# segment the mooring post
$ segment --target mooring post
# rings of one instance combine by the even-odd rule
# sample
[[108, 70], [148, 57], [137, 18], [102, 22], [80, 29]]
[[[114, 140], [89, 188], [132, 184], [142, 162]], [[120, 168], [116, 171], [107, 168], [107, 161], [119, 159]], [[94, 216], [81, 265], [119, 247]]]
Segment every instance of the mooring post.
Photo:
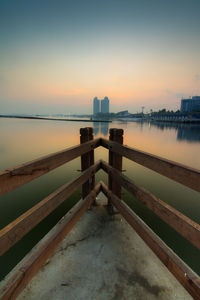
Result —
[[[121, 172], [122, 170], [122, 156], [113, 152], [110, 149], [109, 152], [109, 164]], [[121, 129], [111, 128], [109, 132], [110, 133], [109, 140], [113, 141], [120, 144], [123, 144], [123, 129]], [[118, 198], [121, 198], [121, 185], [115, 181], [115, 180], [110, 174], [109, 176], [109, 188], [114, 194], [118, 196]]]
[[[90, 167], [90, 166], [94, 164], [94, 150], [91, 150], [91, 151], [81, 156], [81, 170], [83, 171]], [[82, 144], [91, 140], [93, 140], [93, 128], [91, 127], [87, 127], [85, 128], [81, 128], [80, 131], [80, 143]], [[82, 198], [84, 199], [94, 187], [95, 180], [95, 176], [91, 176], [82, 186]]]

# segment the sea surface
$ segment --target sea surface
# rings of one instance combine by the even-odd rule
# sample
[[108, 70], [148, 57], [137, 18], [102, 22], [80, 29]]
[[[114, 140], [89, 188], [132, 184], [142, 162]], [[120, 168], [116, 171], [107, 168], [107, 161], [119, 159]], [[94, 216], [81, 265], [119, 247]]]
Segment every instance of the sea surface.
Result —
[[[9, 119], [0, 118], [0, 172], [21, 164], [81, 143], [79, 132], [81, 127], [94, 127], [94, 136], [108, 138], [109, 128], [124, 128], [124, 144], [183, 164], [200, 170], [200, 125], [157, 123], [123, 122], [118, 121], [110, 123], [65, 122], [41, 120]], [[78, 158], [5, 195], [0, 197], [0, 228], [3, 228], [56, 189], [80, 174], [80, 158]], [[123, 159], [123, 167], [125, 174], [137, 183], [153, 193], [158, 197], [200, 224], [200, 194], [152, 171], [126, 159]], [[133, 210], [170, 246], [190, 267], [200, 275], [200, 252], [188, 242], [146, 208], [130, 194], [123, 190], [122, 197]], [[0, 281], [58, 221], [81, 197], [81, 190], [79, 189], [48, 217], [39, 224], [19, 242], [0, 258]], [[108, 160], [108, 151], [100, 147], [95, 150], [95, 160], [101, 159]], [[99, 171], [96, 176], [96, 182], [103, 180], [107, 183], [107, 176], [103, 171]]]

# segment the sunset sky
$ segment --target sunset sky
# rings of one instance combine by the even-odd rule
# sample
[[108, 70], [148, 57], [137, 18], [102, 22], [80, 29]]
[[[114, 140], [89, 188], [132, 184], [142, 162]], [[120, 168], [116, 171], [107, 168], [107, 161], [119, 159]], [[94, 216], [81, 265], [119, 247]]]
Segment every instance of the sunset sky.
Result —
[[92, 100], [95, 96], [102, 98], [107, 95], [111, 103], [110, 107], [111, 113], [127, 109], [131, 112], [141, 111], [141, 106], [145, 106], [145, 111], [163, 109], [179, 109], [181, 97], [186, 97], [200, 94], [200, 0], [95, 0], [91, 1], [87, 0], [47, 0], [0, 0], [0, 114], [7, 113], [92, 113]]

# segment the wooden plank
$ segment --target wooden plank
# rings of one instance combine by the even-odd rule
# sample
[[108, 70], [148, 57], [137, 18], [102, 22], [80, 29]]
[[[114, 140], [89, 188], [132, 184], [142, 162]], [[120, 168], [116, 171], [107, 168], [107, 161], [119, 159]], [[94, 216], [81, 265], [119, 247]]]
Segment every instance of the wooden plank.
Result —
[[48, 196], [16, 219], [1, 230], [0, 231], [0, 256], [4, 253], [11, 247], [15, 244], [28, 232], [33, 228], [47, 216], [64, 201], [68, 197], [81, 186], [83, 182], [84, 182], [94, 174], [100, 169], [100, 162], [98, 162], [86, 170], [75, 179], [64, 185]]
[[126, 176], [122, 174], [118, 171], [113, 168], [105, 162], [101, 160], [101, 168], [109, 174], [114, 177], [117, 182], [121, 185], [134, 196], [151, 210], [158, 216], [196, 247], [200, 250], [200, 225], [195, 222], [158, 198], [150, 192], [136, 184]]
[[39, 246], [35, 246], [33, 250], [31, 251], [31, 255], [29, 254], [22, 267], [18, 270], [9, 278], [7, 280], [1, 290], [0, 289], [1, 300], [12, 300], [16, 298], [25, 287], [31, 279], [39, 270], [61, 241], [65, 237], [88, 208], [92, 204], [100, 190], [100, 183], [95, 188], [85, 199], [81, 200], [67, 213], [47, 235], [40, 243], [39, 241]]
[[119, 144], [102, 138], [100, 142], [102, 146], [129, 159], [150, 169], [158, 173], [178, 182], [196, 191], [200, 192], [200, 170], [192, 168], [186, 166], [154, 155]]
[[81, 145], [77, 145], [73, 147], [64, 150], [41, 158], [21, 165], [17, 167], [10, 169], [0, 173], [0, 195], [7, 193], [17, 188], [50, 171], [76, 158], [85, 153], [94, 149], [100, 145], [100, 139], [96, 139], [88, 142]]
[[133, 211], [121, 200], [110, 191], [104, 183], [101, 183], [103, 192], [110, 200], [116, 207], [119, 211], [138, 234], [146, 243], [159, 258], [163, 263], [171, 272], [184, 287], [191, 295], [195, 300], [200, 300], [200, 279], [197, 274], [194, 273], [174, 252], [153, 232]]
[[5, 299], [9, 299], [9, 300], [13, 299], [12, 296], [12, 295], [17, 287], [19, 285], [23, 278], [23, 272], [22, 272], [19, 270], [15, 272], [15, 276], [12, 276], [7, 282], [6, 280], [5, 286], [4, 284], [2, 288], [0, 288], [0, 299], [4, 299], [5, 296]]

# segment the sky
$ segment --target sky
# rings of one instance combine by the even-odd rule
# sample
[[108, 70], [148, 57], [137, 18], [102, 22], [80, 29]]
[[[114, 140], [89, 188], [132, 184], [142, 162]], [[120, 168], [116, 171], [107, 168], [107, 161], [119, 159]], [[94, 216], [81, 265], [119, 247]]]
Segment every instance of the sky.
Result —
[[31, 113], [46, 114], [59, 113], [68, 114], [72, 113], [83, 114], [92, 113], [92, 101], [95, 96], [101, 99], [107, 96], [110, 100], [110, 112], [116, 112], [127, 109], [131, 112], [140, 112], [143, 105], [146, 111], [164, 108], [175, 110], [179, 109], [181, 97], [200, 95], [200, 0], [92, 0], [47, 0], [0, 0], [0, 114]]

